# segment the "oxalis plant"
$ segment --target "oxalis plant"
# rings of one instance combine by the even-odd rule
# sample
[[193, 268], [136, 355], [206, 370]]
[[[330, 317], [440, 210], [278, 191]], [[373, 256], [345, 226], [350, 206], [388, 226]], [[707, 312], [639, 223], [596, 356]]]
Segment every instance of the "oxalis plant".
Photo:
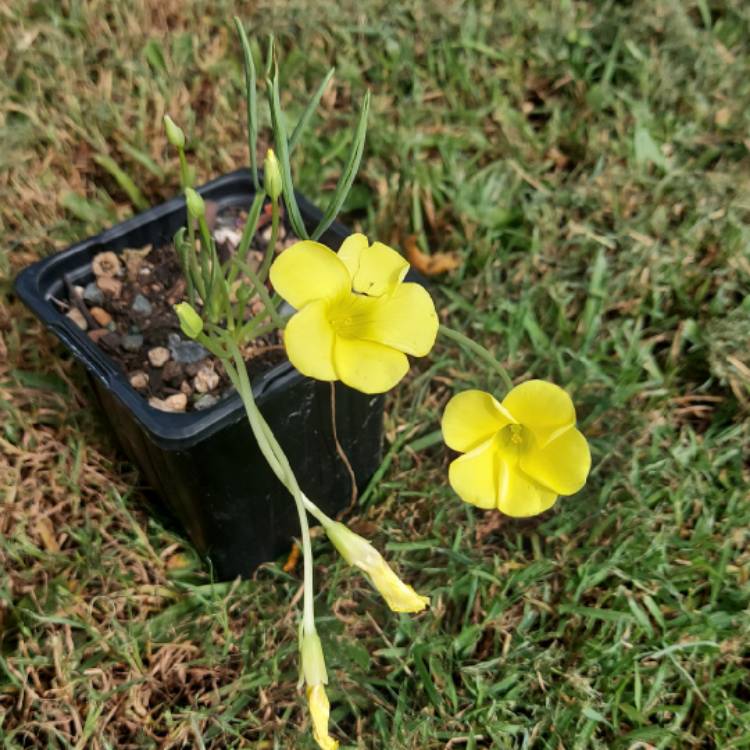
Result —
[[[474, 389], [455, 395], [447, 404], [441, 422], [446, 446], [462, 454], [450, 463], [448, 481], [463, 502], [516, 517], [534, 516], [552, 507], [558, 498], [581, 490], [590, 469], [590, 452], [584, 436], [576, 429], [575, 407], [565, 390], [544, 380], [530, 380], [514, 386], [507, 372], [488, 350], [459, 331], [440, 324], [432, 298], [422, 285], [403, 281], [410, 266], [396, 250], [358, 233], [349, 236], [336, 252], [318, 241], [336, 217], [354, 180], [363, 153], [370, 94], [364, 96], [346, 165], [321, 219], [311, 234], [302, 219], [295, 198], [290, 159], [334, 72], [330, 70], [289, 135], [280, 103], [278, 68], [271, 38], [264, 70], [275, 150], [267, 150], [261, 176], [256, 157], [258, 130], [256, 70], [244, 26], [235, 18], [244, 53], [249, 151], [255, 194], [237, 251], [222, 264], [208, 225], [203, 198], [192, 188], [183, 132], [168, 115], [164, 121], [169, 142], [177, 149], [188, 215], [187, 225], [174, 238], [186, 282], [187, 300], [175, 306], [182, 331], [218, 357], [242, 400], [252, 431], [269, 466], [289, 492], [298, 512], [304, 572], [303, 604], [299, 632], [301, 682], [305, 687], [315, 741], [325, 750], [339, 747], [328, 728], [330, 708], [325, 688], [328, 681], [322, 644], [317, 632], [313, 604], [313, 560], [307, 516], [315, 518], [346, 562], [360, 570], [395, 612], [417, 613], [429, 606], [429, 598], [403, 582], [369, 541], [327, 515], [304, 492], [281, 446], [256, 405], [242, 352], [244, 346], [259, 336], [278, 329], [291, 364], [307, 377], [332, 383], [338, 381], [367, 394], [382, 394], [397, 386], [409, 369], [408, 356], [427, 357], [439, 334], [471, 352], [501, 377], [508, 392], [502, 397]], [[271, 236], [261, 265], [249, 263], [248, 255], [263, 206], [271, 203]], [[299, 240], [276, 256], [282, 200], [288, 225]]]

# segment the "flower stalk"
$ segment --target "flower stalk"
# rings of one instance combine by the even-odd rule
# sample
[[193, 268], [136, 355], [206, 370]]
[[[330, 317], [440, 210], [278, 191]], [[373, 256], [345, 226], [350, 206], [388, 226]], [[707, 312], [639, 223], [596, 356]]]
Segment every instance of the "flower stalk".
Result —
[[302, 492], [286, 456], [256, 404], [244, 361], [237, 345], [230, 340], [229, 347], [234, 366], [224, 360], [225, 367], [242, 400], [252, 431], [265, 458], [274, 473], [293, 497], [298, 513], [303, 554], [303, 628], [305, 633], [315, 632], [313, 601], [313, 578], [312, 553], [309, 529]]

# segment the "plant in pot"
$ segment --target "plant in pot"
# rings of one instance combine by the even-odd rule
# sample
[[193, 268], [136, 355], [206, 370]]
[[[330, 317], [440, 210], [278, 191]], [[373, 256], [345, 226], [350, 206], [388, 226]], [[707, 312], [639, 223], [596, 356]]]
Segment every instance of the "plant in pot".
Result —
[[[205, 198], [221, 198], [224, 183], [212, 183], [197, 192], [193, 187], [181, 129], [169, 118], [164, 119], [169, 141], [177, 150], [185, 202], [164, 206], [158, 215], [174, 233], [173, 245], [183, 284], [165, 294], [184, 337], [161, 357], [192, 347], [214, 357], [213, 378], [226, 376], [253, 436], [235, 431], [212, 455], [189, 445], [191, 424], [178, 439], [185, 441], [172, 452], [184, 463], [205, 463], [204, 501], [181, 509], [189, 529], [192, 514], [225, 512], [211, 528], [212, 542], [256, 521], [251, 511], [272, 516], [280, 510], [264, 501], [258, 487], [281, 488], [291, 499], [303, 556], [303, 601], [299, 632], [300, 664], [316, 742], [325, 750], [339, 746], [329, 732], [328, 678], [313, 607], [313, 562], [308, 516], [316, 520], [347, 563], [363, 572], [394, 612], [417, 613], [427, 608], [430, 599], [402, 581], [372, 544], [335, 519], [324, 494], [335, 485], [314, 480], [334, 476], [336, 467], [346, 466], [345, 478], [363, 476], [375, 467], [357, 454], [357, 430], [369, 445], [379, 445], [382, 396], [401, 381], [409, 369], [408, 356], [428, 356], [439, 333], [475, 354], [501, 375], [509, 392], [502, 401], [477, 389], [456, 394], [447, 405], [442, 421], [444, 440], [459, 456], [450, 464], [449, 483], [466, 503], [516, 516], [531, 516], [549, 509], [560, 495], [572, 495], [583, 486], [591, 464], [587, 443], [575, 426], [575, 409], [566, 391], [546, 381], [530, 380], [516, 386], [491, 353], [462, 333], [440, 324], [432, 297], [423, 286], [407, 279], [409, 265], [396, 250], [340, 228], [334, 222], [352, 183], [363, 152], [369, 97], [365, 96], [346, 166], [325, 211], [317, 214], [295, 195], [289, 157], [321, 96], [330, 74], [319, 88], [291, 135], [286, 132], [271, 42], [265, 74], [275, 149], [267, 151], [262, 174], [256, 162], [257, 135], [256, 72], [245, 31], [236, 19], [245, 61], [250, 172], [242, 176], [250, 202], [237, 245], [226, 255], [212, 228], [214, 209]], [[244, 498], [258, 498], [227, 508], [212, 493], [211, 478], [236, 473], [245, 455], [263, 458], [270, 479], [247, 477]], [[154, 240], [137, 221], [95, 240], [86, 250], [99, 265], [100, 277], [120, 262], [100, 253]], [[290, 363], [254, 379], [248, 370], [247, 351], [268, 337], [278, 336]], [[137, 398], [139, 409], [153, 408], [130, 386], [102, 399], [118, 415]], [[291, 421], [293, 388], [283, 392], [278, 384], [294, 383], [316, 419]], [[325, 430], [333, 444], [329, 460], [310, 464], [306, 444], [318, 441]], [[252, 249], [264, 210], [269, 222], [268, 240], [262, 252]], [[237, 426], [237, 412], [225, 400], [207, 410]], [[84, 335], [71, 335], [67, 320], [57, 331], [74, 350]], [[162, 408], [188, 400], [182, 390], [153, 404]], [[205, 524], [202, 516], [194, 524], [193, 536], [206, 550]], [[277, 254], [283, 228], [282, 210], [293, 240]], [[158, 476], [169, 463], [159, 463], [147, 449], [151, 474]], [[186, 415], [166, 413], [175, 427]], [[76, 278], [67, 283], [75, 300]], [[97, 366], [109, 367], [100, 351]], [[348, 499], [340, 484], [335, 491]]]

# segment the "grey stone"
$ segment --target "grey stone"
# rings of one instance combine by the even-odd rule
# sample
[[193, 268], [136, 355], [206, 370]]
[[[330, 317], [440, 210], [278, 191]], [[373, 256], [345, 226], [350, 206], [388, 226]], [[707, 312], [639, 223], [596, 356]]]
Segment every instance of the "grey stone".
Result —
[[197, 362], [208, 356], [209, 352], [202, 346], [194, 341], [184, 341], [176, 334], [170, 334], [168, 338], [168, 343], [170, 354], [175, 361], [184, 364], [189, 364]]
[[152, 306], [149, 300], [141, 294], [137, 294], [134, 299], [131, 308], [135, 313], [143, 315], [150, 315], [152, 311]]
[[193, 407], [197, 410], [204, 410], [209, 408], [217, 404], [220, 399], [216, 396], [210, 393], [206, 393], [196, 400]]
[[121, 345], [124, 350], [131, 352], [137, 352], [142, 348], [144, 341], [144, 337], [138, 333], [122, 336]]
[[104, 302], [104, 294], [101, 289], [97, 286], [96, 282], [91, 282], [83, 289], [83, 298], [89, 305], [98, 306], [102, 305]]

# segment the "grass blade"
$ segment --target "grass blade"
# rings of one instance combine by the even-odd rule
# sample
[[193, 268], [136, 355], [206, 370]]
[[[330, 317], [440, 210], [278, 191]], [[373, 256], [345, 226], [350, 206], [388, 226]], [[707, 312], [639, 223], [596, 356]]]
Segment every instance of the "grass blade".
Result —
[[336, 187], [335, 191], [323, 216], [312, 235], [312, 239], [316, 240], [325, 232], [336, 217], [348, 194], [358, 170], [364, 150], [370, 101], [370, 94], [368, 90], [363, 102], [347, 163]]
[[127, 195], [133, 205], [140, 210], [144, 210], [148, 208], [148, 203], [139, 189], [130, 177], [117, 164], [112, 158], [106, 155], [100, 154], [93, 157], [93, 160], [113, 177], [119, 186]]
[[165, 178], [164, 170], [146, 153], [127, 143], [121, 143], [120, 148], [129, 156], [140, 164], [158, 179], [163, 181]]

